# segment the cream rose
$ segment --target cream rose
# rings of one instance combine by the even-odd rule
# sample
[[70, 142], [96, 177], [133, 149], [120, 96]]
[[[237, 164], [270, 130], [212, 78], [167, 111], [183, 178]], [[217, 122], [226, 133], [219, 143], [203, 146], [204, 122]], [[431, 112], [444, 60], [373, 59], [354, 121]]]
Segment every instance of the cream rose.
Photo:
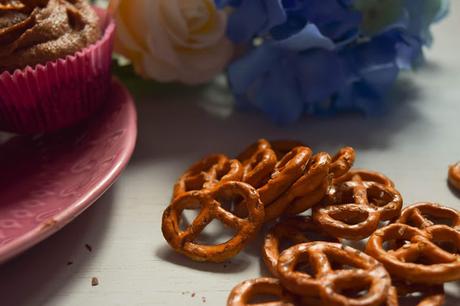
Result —
[[232, 55], [232, 43], [225, 37], [226, 23], [226, 13], [217, 10], [213, 0], [111, 0], [110, 7], [117, 23], [117, 30], [115, 50], [132, 61], [136, 71], [142, 76], [165, 82], [170, 81], [178, 81], [189, 84], [195, 84], [207, 82], [223, 70]]

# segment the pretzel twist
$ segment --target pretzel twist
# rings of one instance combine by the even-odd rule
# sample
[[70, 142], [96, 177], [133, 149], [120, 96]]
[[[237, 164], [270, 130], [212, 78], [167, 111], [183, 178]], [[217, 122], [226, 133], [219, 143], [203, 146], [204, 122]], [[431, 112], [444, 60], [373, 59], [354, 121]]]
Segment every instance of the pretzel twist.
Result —
[[294, 245], [306, 242], [317, 241], [340, 242], [336, 238], [328, 234], [315, 224], [310, 217], [300, 216], [289, 218], [277, 224], [271, 228], [265, 237], [262, 252], [263, 259], [269, 271], [275, 276], [277, 276], [277, 265], [280, 254], [283, 250], [282, 248], [282, 243], [289, 242], [290, 245]]
[[354, 175], [351, 181], [345, 181], [340, 183], [330, 190], [325, 206], [316, 207], [313, 212], [313, 219], [318, 223], [327, 231], [331, 234], [337, 237], [353, 240], [360, 240], [365, 238], [372, 234], [378, 227], [380, 221], [390, 220], [398, 216], [402, 207], [402, 198], [398, 191], [391, 187], [374, 182], [368, 181], [362, 181], [361, 176]]
[[[264, 217], [264, 209], [257, 192], [254, 188], [245, 183], [232, 181], [220, 184], [209, 190], [205, 190], [187, 192], [177, 197], [164, 212], [162, 222], [162, 231], [165, 238], [172, 248], [181, 253], [197, 261], [223, 262], [239, 253], [244, 246], [256, 233], [262, 224]], [[215, 245], [203, 245], [196, 242], [198, 236], [213, 219], [217, 219], [227, 226], [235, 230], [235, 235], [227, 242]], [[248, 214], [247, 218], [242, 219], [221, 207], [223, 201], [231, 201], [238, 198], [242, 198], [241, 204], [247, 209]], [[180, 225], [182, 212], [187, 209], [200, 209], [199, 214], [185, 230], [181, 230]]]
[[[228, 298], [227, 303], [228, 306], [247, 306], [251, 305], [258, 306], [268, 305], [291, 306], [297, 305], [295, 297], [293, 295], [283, 288], [279, 280], [274, 278], [263, 277], [255, 279], [244, 281], [237, 285], [231, 292]], [[252, 300], [266, 296], [271, 297], [276, 297], [278, 301], [274, 301], [269, 304], [267, 303], [257, 303], [255, 304], [251, 302]]]
[[[366, 252], [384, 264], [387, 270], [393, 275], [405, 281], [413, 283], [439, 284], [450, 281], [457, 280], [460, 278], [460, 256], [457, 251], [460, 250], [460, 233], [454, 229], [444, 225], [436, 225], [428, 227], [423, 230], [405, 224], [395, 223], [378, 230], [369, 238], [366, 248]], [[448, 243], [452, 244], [455, 250], [453, 252], [447, 251], [440, 247], [444, 243]], [[383, 246], [385, 242], [391, 242], [389, 250], [386, 250]]]
[[[389, 275], [380, 263], [371, 257], [355, 249], [340, 244], [324, 242], [310, 242], [296, 245], [282, 252], [279, 258], [277, 268], [281, 283], [291, 291], [302, 296], [315, 297], [319, 296], [326, 305], [360, 306], [377, 305], [384, 302], [392, 284]], [[346, 296], [341, 292], [352, 289], [359, 290], [368, 289], [365, 295], [355, 298]], [[313, 275], [298, 271], [297, 267], [304, 263], [308, 263], [313, 271]], [[337, 269], [337, 265], [344, 266], [352, 266], [354, 269]]]
[[225, 155], [219, 154], [217, 155], [211, 155], [204, 158], [193, 165], [179, 178], [174, 187], [173, 192], [173, 199], [186, 192], [194, 190], [209, 189], [220, 183], [231, 181], [238, 181], [242, 179], [243, 175], [243, 168], [241, 164], [238, 160], [229, 160]]

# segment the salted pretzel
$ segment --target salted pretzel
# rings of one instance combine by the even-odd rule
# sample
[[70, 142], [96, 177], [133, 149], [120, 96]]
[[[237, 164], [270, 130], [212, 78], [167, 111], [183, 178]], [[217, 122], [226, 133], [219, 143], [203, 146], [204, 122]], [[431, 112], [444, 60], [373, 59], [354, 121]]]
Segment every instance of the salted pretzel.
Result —
[[[366, 248], [366, 252], [384, 264], [387, 270], [393, 275], [405, 281], [413, 283], [439, 284], [460, 279], [460, 257], [459, 253], [460, 247], [460, 233], [454, 229], [444, 225], [434, 225], [423, 230], [404, 224], [396, 223], [387, 226], [376, 231], [369, 239]], [[444, 250], [441, 246], [449, 242], [454, 249], [450, 251]], [[388, 244], [385, 248], [383, 244]]]
[[268, 141], [264, 139], [262, 139], [250, 146], [236, 158], [242, 163], [244, 171], [242, 181], [247, 183], [256, 188], [261, 186], [267, 181], [274, 170], [277, 162], [277, 158]]
[[379, 226], [379, 222], [393, 219], [399, 216], [402, 205], [402, 198], [398, 191], [394, 188], [370, 181], [362, 181], [360, 176], [353, 176], [351, 181], [345, 181], [334, 186], [329, 192], [325, 205], [315, 207], [313, 211], [313, 219], [319, 224], [330, 234], [340, 238], [344, 238], [352, 240], [360, 240], [365, 238], [372, 234]]
[[[266, 206], [266, 221], [276, 219], [285, 213], [291, 215], [295, 215], [310, 208], [310, 204], [312, 198], [318, 202], [324, 197], [329, 186], [329, 179], [328, 175], [331, 158], [328, 153], [321, 152], [311, 158], [306, 166], [303, 174], [284, 192], [274, 201]], [[295, 200], [304, 197], [309, 199], [310, 201], [299, 201], [295, 202]]]
[[451, 185], [455, 188], [459, 190], [460, 190], [460, 162], [450, 166], [449, 168], [448, 175], [448, 180]]
[[[217, 185], [209, 190], [205, 189], [198, 191], [187, 192], [180, 195], [176, 198], [164, 212], [162, 222], [162, 231], [165, 238], [172, 248], [181, 253], [197, 261], [223, 262], [236, 255], [256, 233], [262, 224], [264, 219], [264, 209], [257, 192], [252, 186], [241, 182], [232, 181]], [[198, 236], [213, 219], [217, 219], [227, 226], [235, 230], [235, 235], [227, 242], [215, 245], [203, 245], [196, 242]], [[231, 212], [224, 209], [222, 206], [226, 201], [233, 201], [236, 199], [242, 199], [240, 203], [245, 206], [248, 213], [248, 217], [243, 219], [238, 217]], [[185, 230], [181, 230], [180, 225], [183, 211], [187, 209], [200, 209], [199, 213], [195, 219], [189, 224]]]
[[243, 176], [243, 168], [241, 164], [238, 160], [230, 160], [224, 155], [219, 154], [215, 155], [211, 155], [204, 158], [193, 165], [179, 178], [174, 187], [172, 199], [188, 191], [206, 189], [211, 188], [220, 182], [235, 181], [241, 180]]
[[[228, 298], [227, 303], [228, 306], [247, 306], [251, 305], [256, 306], [270, 306], [268, 305], [277, 306], [293, 306], [298, 305], [296, 302], [295, 296], [293, 295], [283, 288], [279, 280], [274, 278], [263, 277], [244, 281], [237, 285], [231, 292]], [[278, 300], [265, 303], [254, 303], [251, 301], [262, 297], [276, 297]]]
[[403, 209], [399, 218], [396, 222], [405, 224], [413, 226], [422, 229], [435, 225], [437, 221], [444, 221], [449, 226], [453, 228], [460, 229], [460, 212], [452, 208], [446, 207], [439, 204], [426, 202], [422, 202], [411, 205]]
[[328, 234], [315, 224], [313, 222], [311, 218], [306, 216], [296, 216], [284, 220], [271, 228], [265, 237], [262, 252], [263, 259], [269, 271], [275, 276], [277, 276], [277, 266], [279, 255], [283, 250], [284, 244], [289, 243], [286, 247], [305, 242], [317, 241], [340, 242], [336, 238]]
[[[378, 305], [385, 301], [391, 285], [391, 279], [384, 267], [378, 261], [358, 250], [337, 243], [319, 242], [311, 242], [296, 245], [282, 252], [279, 258], [277, 268], [281, 283], [292, 292], [304, 296], [315, 297], [319, 296], [325, 305], [361, 306]], [[364, 289], [368, 289], [366, 294], [359, 297], [350, 297], [343, 294], [344, 291], [351, 290], [360, 291]], [[306, 263], [312, 268], [312, 275], [299, 271], [298, 267]]]

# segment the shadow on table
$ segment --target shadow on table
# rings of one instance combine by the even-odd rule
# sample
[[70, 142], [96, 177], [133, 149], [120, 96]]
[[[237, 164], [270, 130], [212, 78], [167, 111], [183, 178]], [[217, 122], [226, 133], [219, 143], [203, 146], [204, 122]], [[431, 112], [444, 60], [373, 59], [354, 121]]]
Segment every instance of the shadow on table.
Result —
[[[74, 221], [52, 236], [18, 257], [0, 266], [1, 306], [10, 306], [40, 305], [47, 301], [51, 301], [54, 296], [58, 295], [63, 291], [70, 280], [75, 279], [73, 276], [79, 272], [83, 266], [89, 265], [95, 255], [102, 247], [106, 231], [110, 222], [115, 185], [92, 206]], [[88, 286], [91, 286], [91, 277], [88, 277]], [[87, 244], [91, 250], [87, 249]]]
[[176, 265], [183, 266], [191, 269], [196, 270], [215, 273], [236, 273], [241, 272], [246, 270], [250, 264], [250, 261], [245, 259], [240, 256], [233, 258], [229, 261], [221, 263], [217, 263], [197, 262], [192, 260], [184, 255], [178, 253], [166, 245], [159, 248], [155, 251], [155, 255], [162, 260], [172, 263]]
[[[139, 119], [139, 142], [132, 161], [133, 166], [146, 160], [183, 157], [193, 158], [214, 152], [223, 152], [227, 154], [235, 154], [259, 138], [279, 139], [284, 138], [293, 138], [303, 141], [317, 150], [335, 150], [346, 144], [359, 149], [374, 148], [384, 148], [391, 145], [392, 139], [416, 121], [425, 119], [417, 112], [416, 101], [419, 97], [420, 91], [412, 81], [403, 79], [399, 83], [390, 99], [393, 103], [386, 115], [379, 117], [368, 117], [358, 114], [339, 114], [334, 117], [305, 117], [299, 122], [290, 126], [282, 127], [275, 125], [259, 113], [238, 112], [233, 110], [231, 97], [226, 87], [217, 85], [192, 89], [185, 87], [168, 87], [170, 90], [152, 90], [137, 99]], [[429, 129], [429, 122], [425, 123]]]

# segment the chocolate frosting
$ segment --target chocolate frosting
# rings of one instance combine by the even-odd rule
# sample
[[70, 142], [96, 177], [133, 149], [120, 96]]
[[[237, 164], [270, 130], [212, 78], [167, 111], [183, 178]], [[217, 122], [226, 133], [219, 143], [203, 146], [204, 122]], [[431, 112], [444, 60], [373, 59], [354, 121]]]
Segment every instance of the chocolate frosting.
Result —
[[38, 64], [43, 64], [73, 54], [98, 40], [101, 34], [97, 15], [86, 0], [0, 0], [0, 71], [11, 71]]

